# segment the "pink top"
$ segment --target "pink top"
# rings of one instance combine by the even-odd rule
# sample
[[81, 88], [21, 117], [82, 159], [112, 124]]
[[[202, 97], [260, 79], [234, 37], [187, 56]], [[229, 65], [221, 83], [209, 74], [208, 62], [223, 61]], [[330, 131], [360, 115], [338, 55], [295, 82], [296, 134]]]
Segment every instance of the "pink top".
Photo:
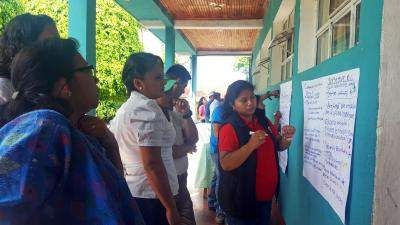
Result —
[[205, 105], [204, 104], [200, 106], [198, 110], [199, 116], [199, 117], [204, 118], [205, 116]]

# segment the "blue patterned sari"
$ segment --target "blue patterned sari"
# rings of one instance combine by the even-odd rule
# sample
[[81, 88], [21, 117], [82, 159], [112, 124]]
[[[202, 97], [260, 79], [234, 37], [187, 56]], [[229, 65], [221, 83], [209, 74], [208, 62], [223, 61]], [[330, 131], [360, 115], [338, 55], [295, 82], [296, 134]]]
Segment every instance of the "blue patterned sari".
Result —
[[140, 225], [144, 224], [140, 213], [125, 181], [106, 157], [102, 146], [94, 139], [90, 138], [71, 126], [69, 122], [63, 115], [51, 110], [37, 110], [23, 115], [8, 123], [0, 129], [0, 225], [26, 224], [39, 225], [53, 224], [78, 225], [82, 224], [99, 225]]

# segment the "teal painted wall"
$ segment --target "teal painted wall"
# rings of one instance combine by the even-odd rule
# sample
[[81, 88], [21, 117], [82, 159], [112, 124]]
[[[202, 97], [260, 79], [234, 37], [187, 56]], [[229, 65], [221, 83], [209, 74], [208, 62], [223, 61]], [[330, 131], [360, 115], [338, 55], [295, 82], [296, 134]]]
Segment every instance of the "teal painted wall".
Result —
[[[380, 48], [382, 13], [383, 0], [363, 0], [361, 4], [360, 37], [359, 45], [304, 72], [298, 74], [298, 45], [300, 0], [296, 0], [295, 23], [295, 40], [293, 68], [293, 90], [290, 123], [297, 128], [297, 132], [290, 148], [288, 166], [286, 174], [281, 174], [281, 190], [280, 199], [283, 215], [287, 225], [338, 225], [343, 224], [328, 203], [312, 186], [302, 175], [303, 159], [303, 100], [301, 82], [305, 80], [310, 80], [320, 77], [355, 68], [360, 68], [359, 92], [351, 172], [351, 177], [346, 212], [346, 225], [368, 225], [372, 223], [372, 213], [374, 186], [377, 117], [378, 109], [378, 82], [380, 63]], [[270, 117], [278, 107], [277, 102], [266, 103], [267, 113]], [[266, 15], [276, 15], [281, 0], [271, 2], [272, 7]], [[256, 45], [252, 55], [257, 55], [262, 45]], [[267, 29], [261, 31], [262, 35], [268, 32], [271, 22], [266, 22]], [[276, 89], [277, 85], [267, 89]], [[280, 2], [276, 6], [274, 2]], [[261, 39], [256, 43], [262, 43]]]
[[252, 60], [253, 58], [252, 67], [254, 68], [256, 67], [255, 62], [257, 55], [258, 54], [267, 35], [270, 29], [272, 29], [273, 21], [277, 13], [282, 0], [270, 0], [269, 3], [268, 9], [264, 17], [263, 16], [264, 25], [261, 31], [260, 32], [252, 51]]

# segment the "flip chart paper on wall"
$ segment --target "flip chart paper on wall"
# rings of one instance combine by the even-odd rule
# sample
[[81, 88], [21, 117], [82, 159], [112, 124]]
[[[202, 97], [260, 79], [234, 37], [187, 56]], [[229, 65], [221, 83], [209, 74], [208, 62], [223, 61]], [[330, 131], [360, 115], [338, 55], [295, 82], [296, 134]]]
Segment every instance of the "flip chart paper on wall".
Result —
[[302, 82], [304, 109], [304, 122], [303, 143], [304, 147], [303, 162], [303, 175], [328, 202], [340, 218], [343, 223], [345, 223], [345, 211], [349, 185], [355, 121], [358, 93], [359, 69], [351, 70], [313, 80]]
[[[281, 111], [282, 117], [280, 121], [281, 126], [288, 125], [289, 125], [290, 113], [291, 104], [292, 86], [292, 81], [290, 81], [280, 85], [280, 90], [279, 109], [280, 113]], [[279, 160], [279, 165], [282, 171], [285, 173], [286, 171], [288, 160], [288, 152], [289, 151], [286, 150], [278, 152]]]

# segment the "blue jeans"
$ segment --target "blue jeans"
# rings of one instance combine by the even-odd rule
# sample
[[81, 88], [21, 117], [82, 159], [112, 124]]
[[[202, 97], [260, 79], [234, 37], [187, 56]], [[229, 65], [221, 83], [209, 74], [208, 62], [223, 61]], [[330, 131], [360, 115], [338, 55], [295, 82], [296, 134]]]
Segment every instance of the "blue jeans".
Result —
[[228, 225], [268, 225], [270, 220], [271, 208], [271, 201], [258, 201], [257, 204], [256, 218], [246, 219], [235, 218], [228, 215], [227, 214], [225, 220], [227, 224]]
[[219, 176], [218, 166], [219, 156], [218, 152], [214, 153], [211, 153], [211, 156], [214, 163], [215, 168], [214, 170], [214, 174], [211, 182], [210, 193], [208, 196], [208, 206], [210, 207], [214, 207], [217, 215], [224, 214], [224, 213], [220, 206], [218, 202], [217, 196], [219, 179], [220, 174]]

